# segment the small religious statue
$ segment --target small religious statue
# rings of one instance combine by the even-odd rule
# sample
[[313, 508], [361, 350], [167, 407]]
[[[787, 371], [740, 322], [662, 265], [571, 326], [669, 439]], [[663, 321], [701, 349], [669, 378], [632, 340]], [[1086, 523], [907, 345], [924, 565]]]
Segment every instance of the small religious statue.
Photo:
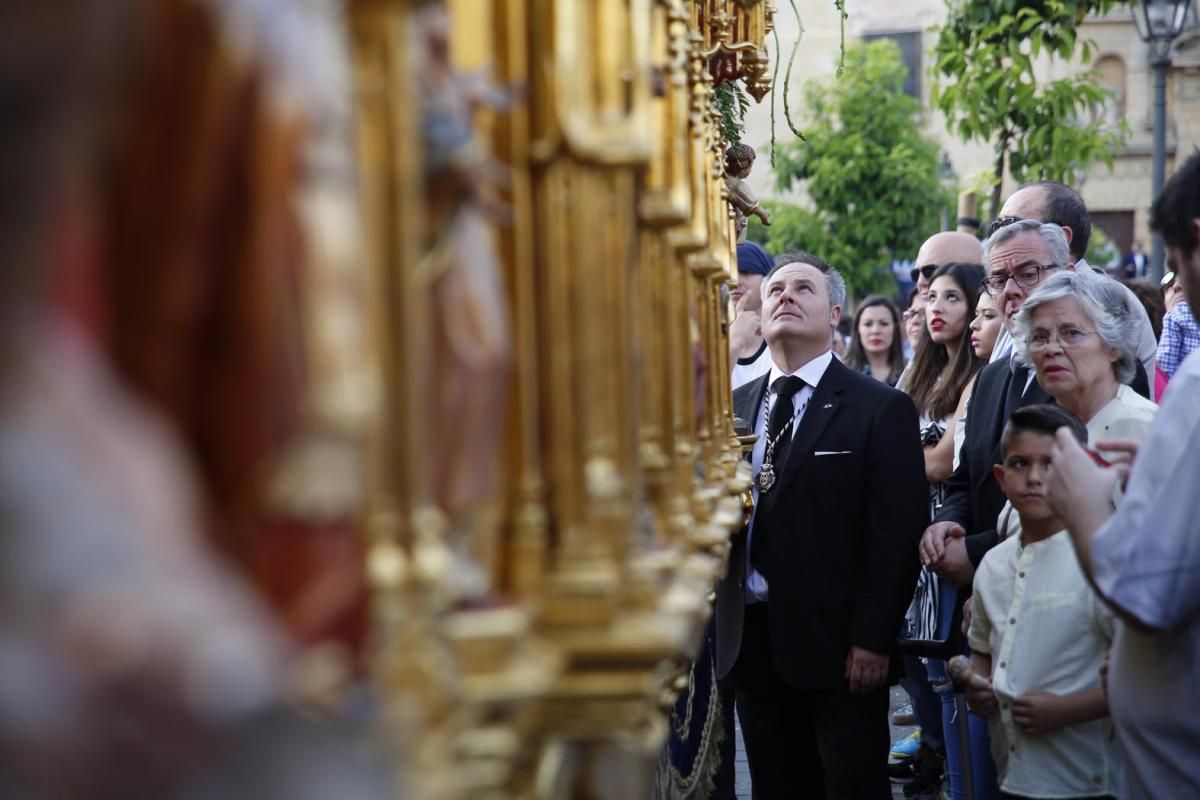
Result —
[[748, 145], [739, 142], [726, 150], [726, 163], [725, 180], [733, 206], [747, 216], [752, 214], [758, 216], [764, 225], [771, 225], [769, 213], [760, 205], [755, 195], [744, 179], [748, 177], [756, 157], [755, 149]]

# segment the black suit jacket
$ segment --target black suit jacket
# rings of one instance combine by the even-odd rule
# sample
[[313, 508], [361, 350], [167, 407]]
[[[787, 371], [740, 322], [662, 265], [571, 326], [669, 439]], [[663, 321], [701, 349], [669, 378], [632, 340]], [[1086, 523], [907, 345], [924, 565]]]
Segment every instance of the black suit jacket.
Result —
[[[1031, 405], [1056, 402], [1034, 379], [1023, 393], [1019, 391], [1026, 386], [1030, 372], [1028, 368], [1011, 369], [1008, 358], [985, 365], [980, 372], [967, 406], [966, 437], [959, 452], [960, 465], [944, 484], [943, 504], [934, 521], [951, 521], [962, 525], [968, 535], [966, 542], [968, 557], [977, 568], [984, 555], [999, 539], [995, 526], [1006, 499], [993, 475], [992, 467], [1000, 462], [1000, 440], [1004, 426], [1014, 410]], [[1148, 382], [1143, 368], [1138, 363], [1137, 373], [1130, 387], [1148, 397]]]
[[[798, 689], [844, 690], [845, 659], [852, 644], [880, 653], [891, 653], [914, 590], [918, 566], [916, 548], [928, 518], [928, 494], [916, 412], [910, 397], [871, 378], [852, 371], [834, 358], [811, 396], [773, 491], [761, 496], [754, 523], [754, 536], [768, 535], [771, 564], [768, 610], [772, 661], [778, 675]], [[729, 571], [718, 587], [716, 618], [718, 675], [725, 677], [736, 663], [741, 646], [747, 569], [746, 530], [734, 535]], [[734, 412], [753, 426], [767, 390], [768, 374], [734, 392]]]

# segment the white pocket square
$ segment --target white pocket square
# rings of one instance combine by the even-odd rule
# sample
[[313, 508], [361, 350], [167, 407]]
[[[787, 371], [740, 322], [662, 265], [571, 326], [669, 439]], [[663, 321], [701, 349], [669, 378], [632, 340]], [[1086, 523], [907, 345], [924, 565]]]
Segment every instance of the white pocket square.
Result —
[[853, 452], [848, 450], [841, 451], [814, 451], [814, 456], [826, 456], [837, 455], [850, 454]]

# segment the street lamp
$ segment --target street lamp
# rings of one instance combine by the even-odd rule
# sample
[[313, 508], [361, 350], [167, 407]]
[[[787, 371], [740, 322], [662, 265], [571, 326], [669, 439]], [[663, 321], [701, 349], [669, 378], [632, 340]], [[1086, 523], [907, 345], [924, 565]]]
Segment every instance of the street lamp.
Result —
[[[949, 187], [952, 192], [956, 193], [957, 188], [958, 176], [953, 167], [949, 154], [946, 150], [942, 150], [937, 170], [939, 182], [943, 187]], [[940, 213], [940, 231], [947, 231], [949, 222], [948, 210], [944, 205]]]
[[[1133, 9], [1134, 21], [1141, 39], [1149, 44], [1154, 78], [1155, 98], [1153, 128], [1152, 203], [1161, 195], [1165, 177], [1166, 93], [1167, 72], [1171, 63], [1170, 50], [1174, 41], [1182, 32], [1192, 0], [1141, 0]], [[1155, 281], [1162, 278], [1164, 266], [1164, 252], [1162, 238], [1157, 232], [1152, 237], [1151, 268]]]

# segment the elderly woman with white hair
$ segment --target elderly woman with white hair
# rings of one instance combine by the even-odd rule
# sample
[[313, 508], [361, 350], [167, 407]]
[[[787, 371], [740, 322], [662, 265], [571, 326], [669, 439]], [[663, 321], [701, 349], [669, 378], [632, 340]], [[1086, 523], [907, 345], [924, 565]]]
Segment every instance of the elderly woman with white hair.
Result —
[[1120, 284], [1087, 270], [1054, 274], [1025, 301], [1014, 321], [1014, 338], [1018, 359], [1036, 370], [1038, 383], [1062, 406], [1086, 423], [1091, 443], [1106, 439], [1141, 439], [1158, 407], [1129, 388], [1137, 370], [1135, 322], [1125, 303]]
[[[1129, 442], [1140, 442], [1149, 428], [1158, 407], [1127, 385], [1134, 379], [1138, 362], [1135, 320], [1124, 301], [1121, 284], [1085, 269], [1084, 271], [1055, 273], [1025, 300], [1013, 323], [1013, 335], [1018, 361], [1035, 369], [1038, 383], [1063, 407], [1085, 422], [1090, 446], [1104, 451], [1102, 457], [1111, 462], [1128, 458]], [[1019, 520], [1007, 502], [998, 517], [997, 528], [1002, 538], [1020, 534]], [[1118, 445], [1113, 449], [1104, 448], [1105, 441]]]

